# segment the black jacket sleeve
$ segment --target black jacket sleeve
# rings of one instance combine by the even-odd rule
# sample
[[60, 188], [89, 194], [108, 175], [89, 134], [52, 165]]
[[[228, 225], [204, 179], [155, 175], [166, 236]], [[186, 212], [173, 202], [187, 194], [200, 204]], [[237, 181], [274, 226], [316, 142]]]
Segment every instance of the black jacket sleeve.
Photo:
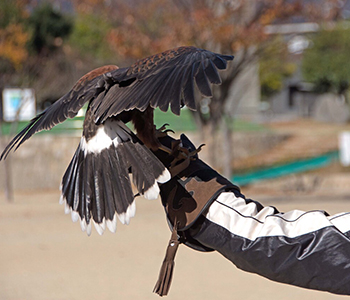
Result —
[[342, 213], [330, 216], [324, 211], [305, 211], [294, 210], [283, 214], [273, 207], [263, 207], [260, 203], [246, 198], [239, 191], [223, 192], [211, 205], [198, 232], [192, 237], [200, 243], [219, 252], [239, 268], [246, 271], [256, 273], [272, 280], [307, 288], [326, 291], [337, 294], [350, 295], [350, 213]]

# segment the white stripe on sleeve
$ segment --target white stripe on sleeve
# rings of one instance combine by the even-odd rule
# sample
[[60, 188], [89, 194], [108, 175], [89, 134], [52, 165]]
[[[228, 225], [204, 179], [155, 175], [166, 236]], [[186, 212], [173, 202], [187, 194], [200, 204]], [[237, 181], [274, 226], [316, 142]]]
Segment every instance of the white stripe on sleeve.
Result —
[[335, 216], [327, 217], [323, 211], [312, 211], [306, 212], [298, 210], [294, 210], [286, 213], [275, 213], [274, 207], [266, 207], [259, 211], [255, 203], [251, 202], [247, 204], [243, 198], [237, 197], [233, 192], [226, 192], [221, 194], [213, 203], [210, 207], [206, 216], [208, 220], [225, 228], [234, 234], [252, 240], [260, 237], [275, 236], [283, 236], [292, 238], [315, 231], [330, 226], [335, 226], [342, 232], [346, 232], [350, 230], [350, 213], [342, 213]]

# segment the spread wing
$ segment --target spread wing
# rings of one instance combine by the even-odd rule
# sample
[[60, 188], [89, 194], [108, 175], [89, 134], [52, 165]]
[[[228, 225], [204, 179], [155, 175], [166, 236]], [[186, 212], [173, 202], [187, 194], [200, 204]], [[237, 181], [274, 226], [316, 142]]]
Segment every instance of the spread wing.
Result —
[[212, 97], [211, 84], [220, 84], [221, 80], [218, 71], [226, 68], [228, 60], [232, 60], [233, 56], [217, 54], [209, 51], [192, 47], [179, 47], [141, 60], [129, 67], [119, 69], [115, 66], [105, 66], [92, 71], [81, 78], [69, 92], [44, 111], [37, 116], [9, 143], [0, 156], [0, 160], [6, 157], [13, 148], [17, 149], [21, 144], [37, 132], [47, 130], [69, 118], [73, 118], [86, 102], [90, 102], [90, 107], [96, 123], [100, 124], [106, 121], [109, 117], [117, 115], [126, 110], [136, 109], [143, 111], [149, 106], [154, 108], [158, 107], [163, 111], [167, 111], [169, 104], [173, 113], [179, 115], [181, 106], [185, 105], [192, 110], [196, 109], [194, 94], [194, 86], [196, 85], [203, 96]]
[[114, 83], [107, 92], [101, 94], [92, 101], [91, 108], [95, 116], [96, 122], [104, 122], [108, 117], [117, 115], [123, 111], [128, 110], [137, 109], [143, 112], [149, 105], [154, 108], [158, 107], [163, 111], [167, 111], [170, 105], [172, 113], [180, 115], [180, 108], [184, 105], [193, 110], [197, 110], [194, 95], [194, 86], [196, 85], [203, 96], [208, 97], [212, 97], [211, 84], [221, 84], [221, 79], [218, 71], [227, 68], [227, 61], [232, 60], [233, 56], [217, 54], [209, 51], [192, 47], [179, 47], [144, 59], [137, 62], [128, 68], [116, 70], [106, 74]]

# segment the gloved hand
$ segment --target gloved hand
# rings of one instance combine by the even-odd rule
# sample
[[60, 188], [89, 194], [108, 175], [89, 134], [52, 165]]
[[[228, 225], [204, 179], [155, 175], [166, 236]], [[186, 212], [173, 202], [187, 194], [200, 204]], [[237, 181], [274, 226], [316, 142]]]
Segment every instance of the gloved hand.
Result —
[[198, 218], [221, 192], [233, 190], [239, 190], [240, 189], [218, 173], [198, 158], [198, 153], [203, 145], [197, 148], [192, 143], [183, 133], [178, 141], [168, 136], [160, 138], [160, 142], [166, 147], [171, 149], [171, 154], [164, 152], [166, 151], [159, 150], [154, 153], [169, 170], [172, 175], [172, 179], [160, 186], [162, 202], [166, 210], [168, 218], [173, 226], [175, 217], [177, 221], [178, 231], [184, 231], [190, 228]]

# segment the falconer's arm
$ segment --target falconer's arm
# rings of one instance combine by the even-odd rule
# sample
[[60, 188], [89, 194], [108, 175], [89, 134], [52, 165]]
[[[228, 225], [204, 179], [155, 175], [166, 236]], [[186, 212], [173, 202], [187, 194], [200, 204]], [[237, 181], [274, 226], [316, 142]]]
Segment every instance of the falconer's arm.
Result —
[[[177, 238], [179, 242], [200, 251], [217, 251], [242, 270], [258, 274], [274, 281], [301, 287], [350, 296], [350, 212], [341, 213], [331, 216], [322, 210], [306, 211], [295, 210], [284, 213], [280, 212], [274, 207], [265, 207], [258, 202], [245, 197], [238, 188], [228, 181], [198, 158], [196, 149], [186, 136], [182, 135], [177, 141], [169, 137], [162, 139], [162, 143], [173, 149], [173, 156], [159, 152], [154, 154], [173, 172], [173, 179], [160, 187], [162, 200], [171, 229], [177, 231]], [[186, 152], [188, 157], [187, 162], [181, 157], [175, 154], [179, 151]]]

